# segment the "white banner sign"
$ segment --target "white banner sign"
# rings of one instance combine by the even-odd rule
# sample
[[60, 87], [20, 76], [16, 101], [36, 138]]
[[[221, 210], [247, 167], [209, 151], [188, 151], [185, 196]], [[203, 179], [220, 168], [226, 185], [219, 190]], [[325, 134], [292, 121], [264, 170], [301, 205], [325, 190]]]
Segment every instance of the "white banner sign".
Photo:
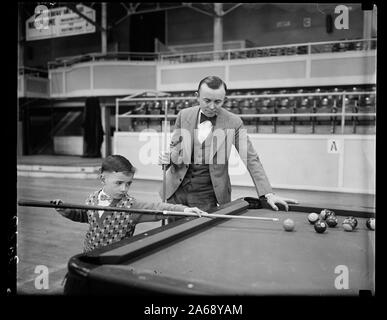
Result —
[[[35, 14], [26, 21], [26, 40], [29, 41], [52, 38], [77, 35], [95, 32], [95, 26], [88, 21], [81, 17], [70, 9], [66, 7], [62, 7], [50, 9], [43, 5], [38, 5], [35, 9]], [[95, 10], [80, 4], [75, 7], [82, 13], [90, 19], [95, 22]]]

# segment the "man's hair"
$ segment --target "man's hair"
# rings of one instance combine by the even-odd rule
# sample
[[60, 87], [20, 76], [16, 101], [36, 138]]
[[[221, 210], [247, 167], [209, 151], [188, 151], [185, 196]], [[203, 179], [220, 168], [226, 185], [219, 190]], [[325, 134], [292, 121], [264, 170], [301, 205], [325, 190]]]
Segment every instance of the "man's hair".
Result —
[[227, 92], [227, 87], [224, 81], [218, 77], [216, 76], [208, 76], [200, 81], [198, 87], [198, 94], [200, 91], [200, 89], [203, 83], [207, 84], [208, 87], [212, 89], [217, 89], [221, 87], [223, 84], [226, 94]]
[[100, 173], [107, 172], [122, 172], [126, 174], [133, 174], [136, 172], [136, 168], [131, 164], [129, 160], [124, 157], [120, 155], [110, 155], [104, 159], [101, 166]]

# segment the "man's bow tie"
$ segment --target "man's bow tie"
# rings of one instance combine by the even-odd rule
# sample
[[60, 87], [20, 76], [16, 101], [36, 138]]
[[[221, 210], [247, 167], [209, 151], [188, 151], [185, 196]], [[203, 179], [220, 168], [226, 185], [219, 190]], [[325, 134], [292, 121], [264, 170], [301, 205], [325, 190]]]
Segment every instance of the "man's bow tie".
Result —
[[200, 123], [201, 123], [208, 120], [209, 121], [211, 122], [214, 127], [216, 120], [216, 116], [210, 117], [207, 116], [203, 113], [201, 113], [200, 118]]

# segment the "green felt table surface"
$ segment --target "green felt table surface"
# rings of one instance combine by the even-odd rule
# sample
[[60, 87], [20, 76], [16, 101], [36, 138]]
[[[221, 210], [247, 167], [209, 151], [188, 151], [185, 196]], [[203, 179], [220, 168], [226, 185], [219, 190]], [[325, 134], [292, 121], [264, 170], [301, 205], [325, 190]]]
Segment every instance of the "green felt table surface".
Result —
[[[274, 294], [286, 295], [290, 294], [315, 295], [357, 295], [361, 289], [374, 291], [374, 232], [366, 229], [366, 218], [358, 218], [358, 227], [352, 232], [345, 232], [342, 226], [343, 216], [338, 216], [339, 224], [334, 228], [329, 228], [322, 234], [317, 233], [308, 221], [306, 212], [276, 212], [269, 209], [245, 210], [244, 215], [280, 218], [279, 222], [228, 219], [208, 228], [201, 229], [194, 233], [160, 247], [137, 258], [114, 265], [105, 265], [97, 267], [93, 272], [101, 274], [106, 273], [113, 273], [120, 277], [129, 275], [154, 282], [161, 281], [176, 281], [176, 286], [186, 286], [187, 288], [210, 287], [213, 293], [230, 294]], [[295, 230], [289, 233], [283, 229], [283, 221], [289, 217], [295, 222]], [[337, 284], [344, 275], [343, 270], [348, 270], [348, 286], [339, 290]], [[125, 252], [125, 245], [118, 249]]]

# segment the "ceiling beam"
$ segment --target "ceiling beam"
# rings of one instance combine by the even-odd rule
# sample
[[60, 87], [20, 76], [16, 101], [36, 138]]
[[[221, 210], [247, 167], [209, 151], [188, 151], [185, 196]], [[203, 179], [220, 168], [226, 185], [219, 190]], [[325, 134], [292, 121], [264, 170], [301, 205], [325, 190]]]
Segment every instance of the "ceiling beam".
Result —
[[114, 23], [115, 27], [116, 26], [120, 23], [128, 18], [129, 16], [139, 14], [143, 14], [152, 12], [163, 11], [181, 8], [184, 6], [182, 5], [173, 6], [167, 7], [160, 7], [159, 3], [158, 3], [156, 8], [151, 9], [147, 9], [141, 10], [142, 9], [137, 10], [137, 9], [141, 3], [137, 3], [133, 4], [134, 3], [129, 3], [129, 8], [123, 3], [120, 4], [127, 10], [126, 15], [121, 18]]
[[214, 13], [210, 13], [206, 11], [193, 6], [192, 3], [182, 3], [184, 7], [187, 7], [194, 10], [210, 16], [213, 17], [214, 15]]
[[244, 3], [239, 3], [237, 4], [224, 12], [223, 11], [223, 15], [225, 15], [229, 13], [230, 12], [243, 4]]
[[152, 9], [149, 9], [139, 10], [131, 14], [139, 14], [152, 12], [163, 11], [175, 9], [184, 7], [181, 5], [176, 5], [178, 6], [164, 7], [160, 7]]

